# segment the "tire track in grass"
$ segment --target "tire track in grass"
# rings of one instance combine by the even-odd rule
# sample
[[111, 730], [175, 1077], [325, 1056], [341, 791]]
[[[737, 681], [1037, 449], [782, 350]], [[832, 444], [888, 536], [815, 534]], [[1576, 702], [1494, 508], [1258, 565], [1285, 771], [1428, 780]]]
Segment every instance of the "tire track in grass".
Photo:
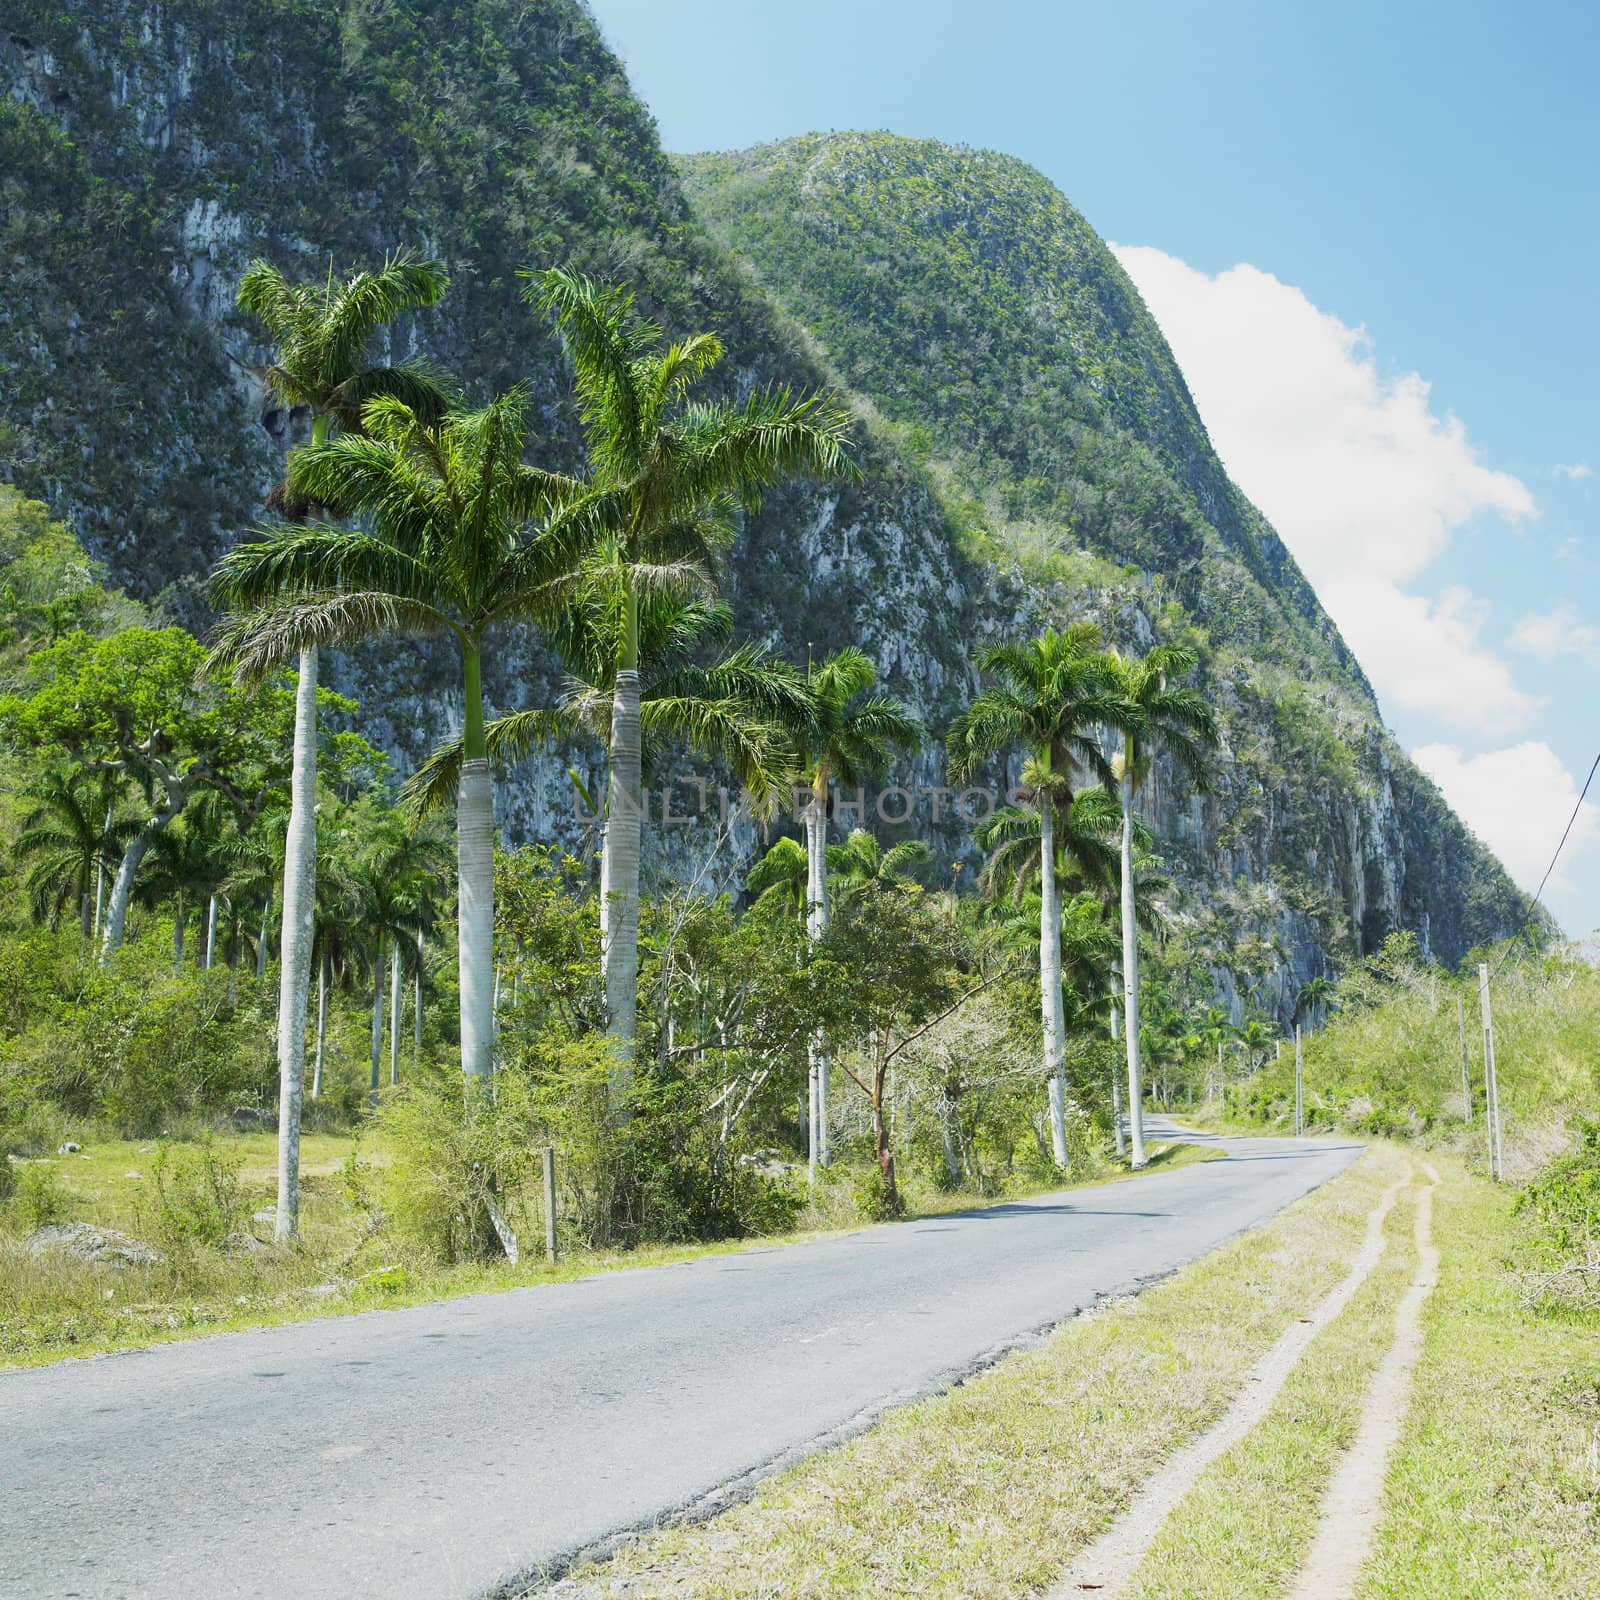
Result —
[[1290, 1600], [1347, 1600], [1373, 1546], [1388, 1466], [1405, 1420], [1413, 1374], [1423, 1348], [1422, 1309], [1438, 1280], [1439, 1254], [1432, 1240], [1432, 1201], [1440, 1179], [1436, 1170], [1426, 1162], [1422, 1163], [1430, 1181], [1419, 1197], [1415, 1225], [1419, 1270], [1396, 1310], [1394, 1340], [1370, 1384], [1357, 1437], [1338, 1467], [1326, 1495], [1315, 1540]]
[[[1309, 1318], [1292, 1324], [1251, 1369], [1235, 1401], [1211, 1428], [1173, 1456], [1149, 1481], [1107, 1531], [1074, 1559], [1065, 1577], [1049, 1593], [1046, 1600], [1075, 1600], [1087, 1592], [1110, 1597], [1126, 1581], [1162, 1530], [1170, 1516], [1200, 1475], [1262, 1420], [1310, 1341], [1342, 1312], [1381, 1260], [1385, 1247], [1383, 1226], [1410, 1178], [1409, 1172], [1385, 1190], [1368, 1218], [1364, 1239], [1347, 1276], [1321, 1301]], [[1329, 1600], [1318, 1590], [1315, 1600]]]

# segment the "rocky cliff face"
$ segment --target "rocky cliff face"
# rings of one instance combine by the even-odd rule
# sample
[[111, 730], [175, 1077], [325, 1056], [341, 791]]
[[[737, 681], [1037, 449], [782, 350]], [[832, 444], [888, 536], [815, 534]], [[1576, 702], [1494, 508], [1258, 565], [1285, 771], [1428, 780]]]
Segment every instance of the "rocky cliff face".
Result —
[[[1036, 173], [1002, 158], [853, 136], [692, 164], [685, 189], [584, 10], [570, 0], [415, 0], [337, 8], [301, 0], [12, 0], [0, 47], [0, 236], [9, 268], [0, 310], [0, 472], [70, 517], [119, 581], [193, 624], [205, 616], [200, 584], [217, 553], [249, 525], [304, 419], [281, 412], [257, 376], [266, 353], [231, 305], [240, 270], [257, 254], [312, 275], [411, 245], [443, 255], [455, 278], [445, 307], [392, 329], [390, 356], [426, 352], [458, 373], [472, 396], [529, 381], [542, 460], [575, 466], [576, 434], [557, 347], [518, 298], [517, 269], [561, 260], [631, 284], [670, 331], [716, 326], [729, 348], [725, 384], [844, 382], [865, 398], [861, 484], [841, 490], [802, 487], [773, 498], [742, 532], [728, 578], [741, 629], [796, 656], [858, 642], [937, 731], [972, 690], [975, 645], [1065, 615], [1096, 615], [1122, 645], [1189, 630], [1207, 649], [1206, 680], [1228, 727], [1228, 762], [1215, 794], [1198, 798], [1159, 772], [1148, 808], [1181, 883], [1181, 911], [1225, 987], [1241, 982], [1282, 998], [1321, 965], [1410, 925], [1446, 958], [1516, 925], [1523, 903], [1498, 868], [1385, 736], [1366, 684], [1280, 542], [1222, 472], [1161, 335], [1094, 233]], [[423, 645], [388, 648], [341, 663], [341, 684], [363, 699], [363, 726], [407, 767], [460, 718], [450, 664]], [[578, 838], [562, 775], [570, 762], [596, 770], [596, 752], [578, 747], [503, 785], [500, 808], [512, 837]], [[538, 702], [554, 689], [535, 640], [508, 641], [486, 685], [500, 708]], [[656, 834], [657, 862], [680, 870], [715, 834], [712, 822]], [[936, 834], [947, 857], [968, 848], [959, 824], [924, 801], [911, 825]], [[943, 763], [931, 747], [903, 780], [936, 787]]]

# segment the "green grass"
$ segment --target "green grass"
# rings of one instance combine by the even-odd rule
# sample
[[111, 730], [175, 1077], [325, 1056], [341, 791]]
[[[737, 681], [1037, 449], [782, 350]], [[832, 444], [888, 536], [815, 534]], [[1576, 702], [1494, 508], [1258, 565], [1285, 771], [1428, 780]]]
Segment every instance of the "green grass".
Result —
[[1424, 1312], [1425, 1344], [1408, 1417], [1388, 1479], [1377, 1546], [1357, 1600], [1586, 1600], [1600, 1593], [1600, 1330], [1595, 1321], [1539, 1316], [1523, 1309], [1502, 1264], [1517, 1240], [1509, 1195], [1450, 1160], [1434, 1159], [1445, 1181], [1436, 1197], [1434, 1231], [1442, 1255], [1440, 1281]]
[[663, 1529], [567, 1581], [563, 1595], [842, 1596], [1012, 1597], [1049, 1588], [1072, 1553], [1097, 1536], [1166, 1455], [1221, 1415], [1256, 1358], [1345, 1275], [1377, 1196], [1402, 1168], [1403, 1156], [1381, 1147], [1274, 1219], [1144, 1293], [1072, 1321], [1041, 1344], [952, 1391], [896, 1411], [863, 1436], [768, 1480], [748, 1503], [704, 1525]]
[[[344, 1193], [342, 1171], [357, 1142], [349, 1136], [306, 1134], [302, 1143], [302, 1241], [300, 1249], [238, 1257], [201, 1246], [182, 1251], [160, 1266], [122, 1267], [31, 1255], [24, 1242], [38, 1216], [25, 1216], [16, 1202], [0, 1210], [0, 1364], [24, 1365], [226, 1331], [568, 1280], [603, 1271], [662, 1265], [860, 1227], [851, 1169], [838, 1170], [804, 1209], [797, 1232], [773, 1238], [569, 1253], [554, 1267], [543, 1258], [540, 1240], [525, 1240], [524, 1261], [438, 1265], [384, 1236], [365, 1237]], [[60, 1220], [93, 1222], [148, 1239], [155, 1235], [153, 1176], [159, 1141], [88, 1141], [81, 1152], [28, 1164], [49, 1169], [61, 1194]], [[273, 1203], [277, 1146], [274, 1135], [225, 1133], [215, 1139], [217, 1153], [239, 1164], [246, 1216]], [[1059, 1182], [1013, 1183], [1001, 1196], [980, 1200], [968, 1191], [943, 1192], [918, 1179], [907, 1186], [908, 1220], [955, 1212], [1063, 1187]], [[1155, 1150], [1150, 1170], [1173, 1169], [1218, 1155], [1210, 1148], [1176, 1144]], [[1114, 1165], [1088, 1183], [1111, 1181], [1129, 1174]], [[362, 1159], [383, 1161], [383, 1148], [366, 1141]], [[271, 1225], [255, 1224], [254, 1233], [270, 1239]]]
[[1321, 1500], [1341, 1456], [1354, 1440], [1361, 1419], [1365, 1388], [1391, 1343], [1396, 1303], [1415, 1273], [1418, 1261], [1413, 1236], [1417, 1190], [1414, 1185], [1396, 1204], [1385, 1223], [1386, 1252], [1347, 1307], [1311, 1342], [1260, 1423], [1200, 1475], [1120, 1594], [1130, 1600], [1272, 1600], [1290, 1590], [1315, 1536]]

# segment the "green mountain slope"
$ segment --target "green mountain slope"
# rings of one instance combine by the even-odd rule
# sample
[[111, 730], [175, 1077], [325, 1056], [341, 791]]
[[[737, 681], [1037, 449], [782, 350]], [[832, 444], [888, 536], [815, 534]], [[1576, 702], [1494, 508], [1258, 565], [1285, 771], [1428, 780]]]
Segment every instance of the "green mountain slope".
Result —
[[[977, 645], [1059, 615], [1096, 614], [1123, 645], [1193, 629], [1228, 727], [1230, 763], [1217, 794], [1202, 801], [1158, 778], [1154, 816], [1184, 884], [1184, 909], [1226, 986], [1247, 981], [1278, 1002], [1328, 957], [1413, 925], [1447, 957], [1516, 925], [1523, 904], [1498, 868], [1385, 737], [1365, 683], [1281, 544], [1221, 471], [1161, 336], [1102, 243], [1051, 187], [1020, 163], [908, 141], [842, 136], [690, 163], [690, 199], [620, 68], [577, 0], [399, 0], [339, 7], [294, 0], [11, 0], [0, 42], [0, 241], [8, 263], [0, 310], [0, 474], [69, 517], [120, 582], [198, 625], [201, 580], [219, 551], [251, 525], [303, 418], [282, 414], [261, 381], [259, 335], [231, 306], [240, 271], [262, 253], [309, 277], [409, 244], [442, 254], [455, 281], [443, 308], [395, 327], [388, 355], [428, 354], [460, 375], [474, 398], [526, 379], [534, 397], [540, 459], [575, 466], [578, 437], [558, 346], [519, 299], [518, 269], [560, 261], [630, 283], [671, 333], [715, 326], [729, 349], [724, 384], [843, 382], [864, 397], [860, 485], [777, 494], [745, 525], [728, 577], [741, 629], [795, 656], [856, 642], [937, 731], [970, 693]], [[426, 648], [362, 653], [337, 664], [338, 684], [363, 698], [367, 730], [407, 769], [460, 712]], [[574, 749], [506, 785], [499, 802], [512, 837], [577, 836], [562, 772], [594, 752]], [[496, 707], [528, 703], [549, 687], [550, 665], [532, 640], [500, 662], [486, 687]], [[666, 871], [707, 841], [693, 828], [653, 842]], [[917, 822], [955, 856], [971, 844], [925, 807]], [[936, 785], [943, 764], [932, 746], [909, 777]]]

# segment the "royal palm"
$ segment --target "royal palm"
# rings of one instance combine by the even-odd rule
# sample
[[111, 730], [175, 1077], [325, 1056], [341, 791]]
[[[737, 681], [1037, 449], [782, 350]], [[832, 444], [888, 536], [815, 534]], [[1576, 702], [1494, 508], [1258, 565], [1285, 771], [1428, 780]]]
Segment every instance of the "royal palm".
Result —
[[[335, 284], [331, 268], [323, 286], [291, 284], [273, 264], [259, 259], [246, 270], [237, 296], [240, 308], [258, 317], [276, 342], [276, 357], [263, 373], [267, 383], [288, 408], [304, 407], [311, 415], [313, 445], [324, 444], [332, 427], [358, 430], [364, 405], [379, 396], [404, 401], [422, 415], [436, 415], [443, 405], [439, 387], [427, 370], [415, 364], [370, 365], [369, 350], [377, 329], [403, 312], [437, 304], [449, 281], [441, 263], [401, 254], [388, 259], [382, 268]], [[290, 816], [286, 836], [277, 1041], [280, 1073], [280, 1153], [276, 1234], [280, 1243], [294, 1236], [298, 1222], [298, 1134], [315, 897], [316, 702], [318, 659], [315, 642], [298, 643], [298, 676]], [[274, 492], [274, 505], [293, 521], [312, 509], [291, 486]]]
[[639, 604], [652, 591], [709, 594], [736, 508], [752, 508], [775, 482], [797, 472], [831, 477], [848, 471], [849, 414], [830, 396], [793, 397], [788, 390], [757, 391], [741, 404], [694, 402], [690, 391], [722, 356], [721, 341], [707, 332], [664, 346], [660, 329], [636, 312], [631, 293], [555, 269], [531, 278], [528, 298], [555, 318], [571, 363], [590, 477], [606, 533], [586, 581], [599, 578], [612, 594], [622, 626], [610, 717], [604, 889], [607, 900], [603, 960], [608, 1026], [617, 1060], [614, 1088], [626, 1095], [636, 1032], [642, 751]]
[[[1050, 629], [1036, 641], [993, 646], [978, 657], [978, 666], [995, 680], [952, 725], [946, 740], [952, 783], [969, 785], [983, 762], [1017, 747], [1026, 753], [1023, 781], [1038, 811], [1040, 861], [1055, 862], [1057, 820], [1073, 803], [1073, 776], [1082, 769], [1110, 786], [1113, 774], [1093, 734], [1099, 725], [1120, 726], [1127, 712], [1111, 660], [1102, 650], [1099, 630], [1091, 624], [1076, 624], [1062, 630]], [[1057, 1165], [1067, 1165], [1064, 1056], [1066, 1027], [1062, 991], [1060, 894], [1055, 871], [1040, 871], [1040, 972], [1044, 1068], [1048, 1086], [1053, 1152]]]
[[368, 520], [368, 528], [356, 532], [323, 524], [280, 526], [231, 551], [219, 568], [217, 588], [235, 607], [266, 607], [226, 644], [246, 670], [280, 658], [287, 647], [352, 645], [379, 636], [432, 635], [453, 645], [461, 674], [463, 762], [457, 808], [461, 1063], [470, 1088], [486, 1085], [492, 1069], [493, 887], [494, 804], [485, 744], [482, 675], [484, 653], [507, 625], [545, 618], [561, 579], [578, 566], [582, 516], [563, 516], [574, 496], [573, 483], [522, 463], [528, 395], [520, 387], [481, 408], [429, 422], [402, 400], [375, 399], [363, 412], [363, 429], [296, 452], [291, 468], [290, 489]]
[[1115, 658], [1116, 681], [1126, 705], [1120, 720], [1124, 740], [1115, 766], [1123, 818], [1121, 841], [1121, 903], [1126, 1046], [1132, 1166], [1137, 1169], [1145, 1164], [1142, 1118], [1142, 1078], [1140, 1058], [1139, 981], [1134, 855], [1134, 801], [1149, 777], [1157, 748], [1162, 748], [1197, 788], [1207, 785], [1209, 758], [1219, 743], [1216, 724], [1208, 704], [1198, 691], [1176, 684], [1196, 666], [1195, 653], [1178, 645], [1158, 645], [1142, 658]]

